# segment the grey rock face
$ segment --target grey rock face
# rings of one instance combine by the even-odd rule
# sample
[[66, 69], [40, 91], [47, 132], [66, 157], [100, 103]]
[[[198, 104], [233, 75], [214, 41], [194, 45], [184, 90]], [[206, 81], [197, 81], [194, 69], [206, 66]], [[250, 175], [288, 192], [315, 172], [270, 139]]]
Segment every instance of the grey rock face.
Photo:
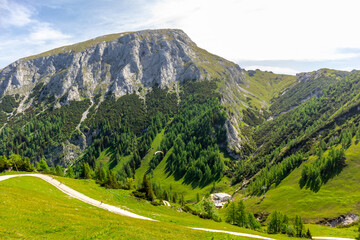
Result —
[[[210, 54], [196, 46], [182, 30], [146, 30], [143, 31], [125, 34], [110, 41], [103, 41], [81, 51], [70, 50], [66, 52], [62, 52], [47, 56], [31, 57], [27, 59], [20, 59], [2, 70], [0, 74], [0, 95], [18, 93], [24, 96], [41, 82], [45, 85], [42, 92], [42, 96], [53, 96], [59, 98], [66, 94], [68, 101], [81, 99], [81, 97], [90, 97], [99, 92], [105, 93], [111, 91], [117, 98], [127, 93], [137, 92], [138, 88], [151, 87], [157, 84], [163, 88], [171, 89], [178, 83], [188, 80], [199, 80], [209, 78], [220, 77], [212, 73], [212, 68], [221, 68], [221, 75], [231, 76], [236, 81], [241, 81], [237, 76], [240, 69], [234, 64]], [[81, 44], [74, 45], [74, 49]]]
[[[136, 32], [105, 36], [85, 42], [53, 50], [39, 55], [21, 59], [11, 64], [0, 71], [0, 96], [18, 94], [24, 99], [28, 98], [36, 86], [43, 84], [38, 93], [40, 99], [54, 96], [57, 101], [56, 107], [74, 100], [80, 100], [84, 98], [92, 98], [99, 93], [103, 96], [108, 93], [113, 93], [117, 98], [129, 93], [142, 94], [155, 85], [177, 92], [178, 84], [188, 80], [223, 79], [226, 83], [220, 90], [223, 94], [225, 102], [235, 102], [234, 89], [239, 88], [239, 84], [243, 81], [243, 70], [237, 65], [220, 57], [211, 54], [199, 48], [182, 30], [164, 29], [162, 30], [148, 30]], [[226, 124], [229, 140], [227, 144], [231, 144], [233, 149], [241, 148], [239, 135], [233, 125], [237, 125], [236, 119]], [[17, 112], [22, 112], [31, 105], [31, 99], [23, 101]]]

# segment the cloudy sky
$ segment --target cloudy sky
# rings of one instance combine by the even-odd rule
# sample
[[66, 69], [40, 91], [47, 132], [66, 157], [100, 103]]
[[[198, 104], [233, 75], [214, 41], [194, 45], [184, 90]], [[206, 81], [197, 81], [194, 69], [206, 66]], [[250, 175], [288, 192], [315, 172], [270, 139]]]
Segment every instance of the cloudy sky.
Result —
[[260, 69], [281, 73], [294, 74], [298, 72], [311, 71], [325, 67], [344, 70], [360, 69], [360, 33], [359, 29], [360, 19], [360, 1], [354, 0], [167, 0], [0, 0], [0, 68], [4, 67], [19, 58], [39, 53], [53, 48], [86, 40], [105, 34], [159, 28], [182, 28], [198, 46], [235, 62], [245, 69]]

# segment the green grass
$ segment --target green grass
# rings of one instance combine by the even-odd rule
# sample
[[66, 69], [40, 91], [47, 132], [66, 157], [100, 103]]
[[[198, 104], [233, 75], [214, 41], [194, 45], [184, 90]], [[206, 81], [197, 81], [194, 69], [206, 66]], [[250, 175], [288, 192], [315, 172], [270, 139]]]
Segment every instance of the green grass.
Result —
[[[192, 202], [196, 201], [197, 194], [199, 194], [201, 198], [207, 194], [210, 193], [212, 188], [213, 188], [213, 184], [210, 184], [202, 188], [198, 187], [194, 188], [191, 185], [183, 184], [183, 179], [176, 181], [173, 175], [169, 175], [166, 171], [166, 165], [167, 159], [170, 155], [172, 153], [172, 149], [169, 150], [166, 155], [154, 171], [152, 181], [161, 185], [163, 189], [169, 190], [171, 188], [173, 192], [184, 195], [184, 199], [188, 202]], [[215, 183], [215, 192], [229, 192], [231, 193], [235, 191], [236, 187], [230, 187], [230, 180], [226, 177], [224, 177]]]
[[262, 211], [271, 212], [275, 210], [279, 210], [287, 214], [292, 217], [296, 214], [301, 216], [309, 222], [316, 222], [321, 219], [326, 218], [334, 218], [344, 214], [360, 214], [360, 144], [356, 145], [353, 144], [346, 152], [346, 162], [347, 166], [343, 169], [341, 173], [328, 181], [318, 192], [314, 192], [309, 189], [300, 189], [299, 184], [299, 180], [301, 176], [301, 172], [304, 162], [300, 167], [296, 169], [276, 187], [272, 185], [270, 190], [266, 194], [266, 198], [258, 197], [253, 197], [246, 199], [245, 203], [253, 212], [260, 212]]
[[283, 90], [288, 88], [292, 86], [296, 81], [296, 76], [279, 74], [274, 74], [274, 73], [257, 70], [253, 76], [250, 76], [248, 71], [246, 74], [247, 83], [246, 89], [255, 95], [256, 95], [257, 99], [252, 99], [252, 101], [257, 101], [261, 100], [268, 105], [270, 105], [270, 100], [277, 97]]
[[[169, 175], [166, 171], [166, 163], [168, 158], [172, 152], [172, 147], [166, 154], [158, 166], [154, 169], [153, 173], [150, 177], [152, 182], [159, 184], [165, 190], [169, 191], [170, 189], [174, 193], [176, 192], [179, 196], [182, 195], [184, 196], [184, 200], [188, 202], [192, 202], [196, 201], [197, 194], [199, 194], [201, 198], [210, 192], [213, 187], [213, 183], [201, 188], [198, 187], [194, 188], [191, 185], [183, 184], [183, 179], [176, 181], [173, 175]], [[160, 145], [162, 138], [164, 134], [164, 129], [156, 136], [152, 144], [149, 153], [142, 159], [141, 167], [136, 170], [135, 181], [138, 185], [142, 182], [143, 176], [146, 172], [149, 166], [149, 163], [154, 156], [155, 151], [157, 151]], [[215, 192], [228, 192], [232, 193], [236, 190], [236, 186], [230, 187], [230, 180], [226, 177], [224, 177], [215, 183]], [[229, 157], [225, 157], [223, 153], [221, 153], [220, 156], [224, 161], [230, 161]]]
[[128, 34], [129, 33], [119, 33], [115, 34], [111, 34], [99, 37], [82, 42], [71, 45], [61, 47], [50, 50], [42, 53], [21, 59], [26, 61], [42, 57], [45, 57], [57, 54], [71, 52], [79, 52], [83, 51], [87, 48], [93, 47], [94, 46], [104, 41], [107, 42], [115, 39]]
[[182, 212], [178, 206], [169, 207], [163, 206], [152, 206], [148, 201], [138, 199], [129, 195], [131, 191], [116, 189], [107, 189], [100, 187], [92, 180], [79, 180], [67, 178], [55, 177], [60, 181], [72, 188], [88, 196], [112, 205], [118, 206], [138, 214], [158, 220], [162, 222], [174, 223], [178, 225], [193, 227], [208, 228], [229, 231], [234, 231], [259, 235], [268, 236], [278, 239], [290, 239], [286, 236], [282, 235], [270, 235], [247, 229], [241, 228], [222, 222], [218, 223], [212, 220], [202, 219], [197, 216], [192, 215], [188, 213]]
[[357, 231], [359, 226], [354, 226], [347, 228], [328, 227], [326, 226], [314, 224], [305, 224], [306, 229], [309, 228], [312, 234], [312, 236], [320, 236], [335, 237], [354, 238], [359, 235]]
[[115, 160], [113, 157], [111, 160], [111, 158], [113, 154], [113, 150], [111, 148], [107, 148], [102, 151], [97, 159], [96, 164], [98, 167], [100, 164], [100, 163], [107, 169], [111, 169], [112, 171], [117, 172], [123, 170], [124, 166], [132, 159], [132, 155], [122, 156], [121, 155], [120, 162], [116, 164]]
[[[41, 179], [30, 177], [14, 178], [0, 182], [0, 227], [0, 238], [7, 239], [17, 238], [22, 239], [177, 239], [246, 239], [219, 233], [212, 233], [192, 230], [180, 225], [193, 222], [187, 226], [205, 227], [230, 231], [238, 231], [262, 235], [266, 235], [246, 229], [240, 228], [223, 223], [217, 223], [210, 220], [204, 220], [186, 213], [179, 212], [175, 209], [163, 206], [157, 207], [143, 201], [139, 201], [128, 196], [128, 192], [121, 190], [109, 190], [99, 187], [91, 180], [78, 180], [58, 177], [58, 179], [79, 191], [87, 195], [111, 204], [118, 205], [123, 203], [143, 209], [139, 212], [147, 211], [149, 216], [162, 218], [166, 215], [167, 221], [155, 222], [140, 220], [121, 216], [87, 204], [66, 195]], [[285, 236], [272, 235], [278, 239], [290, 239]], [[184, 220], [181, 224], [174, 224], [180, 222], [180, 218]]]
[[165, 129], [164, 129], [159, 133], [157, 134], [151, 145], [151, 147], [149, 151], [146, 155], [142, 160], [140, 168], [137, 169], [135, 174], [135, 178], [138, 182], [142, 181], [144, 175], [148, 169], [149, 168], [149, 164], [155, 153], [158, 149], [160, 145], [162, 139], [164, 135]]

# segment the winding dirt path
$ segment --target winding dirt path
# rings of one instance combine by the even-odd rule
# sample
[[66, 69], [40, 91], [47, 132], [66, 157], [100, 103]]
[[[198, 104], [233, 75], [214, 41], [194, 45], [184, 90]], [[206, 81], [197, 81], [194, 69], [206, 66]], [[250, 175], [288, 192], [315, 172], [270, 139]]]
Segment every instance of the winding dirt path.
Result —
[[[47, 175], [39, 174], [17, 174], [13, 175], [6, 175], [0, 176], [0, 181], [1, 181], [16, 177], [28, 176], [37, 177], [49, 183], [59, 189], [59, 190], [72, 197], [89, 204], [106, 210], [117, 214], [129, 217], [146, 220], [153, 221], [158, 221], [153, 219], [139, 215], [111, 205], [106, 204], [91, 198], [63, 184], [52, 177]], [[209, 232], [226, 233], [231, 235], [240, 236], [259, 239], [272, 240], [276, 240], [274, 239], [262, 236], [250, 234], [220, 230], [201, 228], [187, 227], [194, 230], [206, 231]], [[336, 240], [356, 240], [349, 238], [325, 237], [313, 237], [313, 239]]]
[[225, 233], [233, 235], [247, 237], [252, 238], [263, 239], [270, 240], [274, 240], [276, 239], [261, 236], [249, 234], [236, 232], [233, 232], [221, 230], [208, 229], [204, 228], [200, 228], [188, 227], [191, 229], [203, 231], [212, 232], [221, 233]]
[[76, 191], [53, 178], [47, 175], [39, 174], [20, 174], [16, 175], [8, 175], [0, 176], [0, 181], [2, 181], [10, 178], [17, 177], [28, 176], [37, 177], [44, 180], [57, 188], [61, 191], [70, 196], [79, 200], [87, 203], [96, 207], [98, 207], [117, 214], [134, 218], [153, 221], [158, 221], [153, 219], [138, 215], [115, 206], [109, 205], [96, 200], [89, 197], [81, 193]]

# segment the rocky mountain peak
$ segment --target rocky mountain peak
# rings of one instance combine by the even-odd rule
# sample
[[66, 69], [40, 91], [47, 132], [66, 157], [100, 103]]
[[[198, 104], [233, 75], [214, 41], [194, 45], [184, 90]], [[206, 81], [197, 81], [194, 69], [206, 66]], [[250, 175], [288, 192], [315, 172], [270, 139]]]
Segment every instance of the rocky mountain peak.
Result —
[[0, 73], [0, 96], [18, 94], [26, 99], [38, 84], [42, 84], [40, 91], [41, 97], [53, 97], [59, 99], [65, 96], [67, 101], [78, 100], [100, 94], [112, 93], [117, 97], [134, 92], [142, 96], [150, 88], [155, 85], [172, 90], [177, 90], [177, 84], [187, 80], [198, 80], [216, 78], [232, 78], [237, 81], [241, 81], [241, 69], [236, 65], [226, 60], [211, 54], [200, 48], [181, 30], [173, 29], [161, 29], [115, 34], [100, 37], [84, 42], [59, 48], [37, 55], [21, 59], [4, 68]]

